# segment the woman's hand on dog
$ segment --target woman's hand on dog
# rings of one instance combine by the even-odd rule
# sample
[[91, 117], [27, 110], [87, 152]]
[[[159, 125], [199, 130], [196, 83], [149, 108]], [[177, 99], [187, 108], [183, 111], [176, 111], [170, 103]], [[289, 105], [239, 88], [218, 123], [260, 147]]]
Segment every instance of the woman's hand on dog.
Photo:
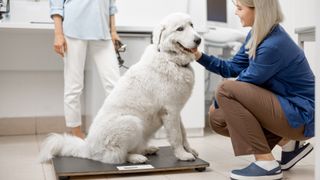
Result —
[[197, 61], [201, 58], [202, 54], [202, 52], [197, 49], [196, 51], [193, 51], [193, 53], [195, 56], [195, 60], [197, 60]]

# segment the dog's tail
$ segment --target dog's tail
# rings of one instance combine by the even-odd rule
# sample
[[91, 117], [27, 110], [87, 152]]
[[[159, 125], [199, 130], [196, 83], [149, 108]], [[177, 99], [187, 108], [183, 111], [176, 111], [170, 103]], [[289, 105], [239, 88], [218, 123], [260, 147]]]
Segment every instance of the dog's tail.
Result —
[[53, 133], [43, 142], [40, 152], [40, 154], [39, 158], [40, 162], [46, 162], [56, 156], [67, 156], [84, 158], [88, 158], [89, 156], [89, 148], [84, 140], [78, 137], [66, 134], [62, 135]]

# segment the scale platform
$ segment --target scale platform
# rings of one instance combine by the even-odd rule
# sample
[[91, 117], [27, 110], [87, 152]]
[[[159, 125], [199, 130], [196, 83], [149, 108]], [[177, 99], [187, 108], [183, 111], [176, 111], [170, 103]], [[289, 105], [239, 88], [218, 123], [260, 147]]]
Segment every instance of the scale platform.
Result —
[[108, 164], [100, 162], [87, 159], [78, 158], [70, 157], [57, 157], [52, 160], [54, 169], [57, 179], [62, 180], [70, 179], [70, 177], [79, 176], [101, 175], [120, 174], [154, 172], [168, 171], [187, 170], [193, 169], [200, 172], [205, 171], [209, 164], [209, 163], [199, 158], [194, 161], [179, 161], [174, 155], [171, 147], [167, 146], [163, 147], [159, 147], [159, 151], [154, 155], [148, 155], [149, 162], [142, 164], [132, 164], [128, 163], [124, 164]]

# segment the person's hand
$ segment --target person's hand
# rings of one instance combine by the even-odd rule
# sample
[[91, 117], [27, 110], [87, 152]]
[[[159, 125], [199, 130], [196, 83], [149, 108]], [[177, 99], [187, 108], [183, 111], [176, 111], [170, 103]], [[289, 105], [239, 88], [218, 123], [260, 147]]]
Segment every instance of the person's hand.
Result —
[[117, 41], [121, 41], [119, 36], [116, 31], [112, 31], [111, 34], [112, 41], [115, 46], [115, 42]]
[[196, 50], [192, 50], [192, 52], [195, 56], [195, 60], [197, 60], [198, 61], [201, 57], [202, 56], [202, 52], [197, 49]]
[[56, 36], [55, 34], [54, 44], [54, 48], [55, 52], [62, 56], [63, 58], [64, 56], [64, 54], [67, 50], [67, 44], [65, 38], [63, 34], [57, 34]]
[[215, 109], [214, 105], [210, 105], [208, 114], [210, 115], [211, 114], [215, 111]]

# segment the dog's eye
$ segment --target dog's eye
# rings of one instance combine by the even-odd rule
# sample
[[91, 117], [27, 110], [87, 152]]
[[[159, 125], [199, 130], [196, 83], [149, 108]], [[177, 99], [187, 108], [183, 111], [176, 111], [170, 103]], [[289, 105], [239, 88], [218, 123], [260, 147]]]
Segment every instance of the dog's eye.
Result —
[[194, 26], [191, 22], [190, 25], [191, 27], [195, 27]]
[[178, 31], [183, 31], [184, 29], [184, 27], [179, 27], [175, 30]]

